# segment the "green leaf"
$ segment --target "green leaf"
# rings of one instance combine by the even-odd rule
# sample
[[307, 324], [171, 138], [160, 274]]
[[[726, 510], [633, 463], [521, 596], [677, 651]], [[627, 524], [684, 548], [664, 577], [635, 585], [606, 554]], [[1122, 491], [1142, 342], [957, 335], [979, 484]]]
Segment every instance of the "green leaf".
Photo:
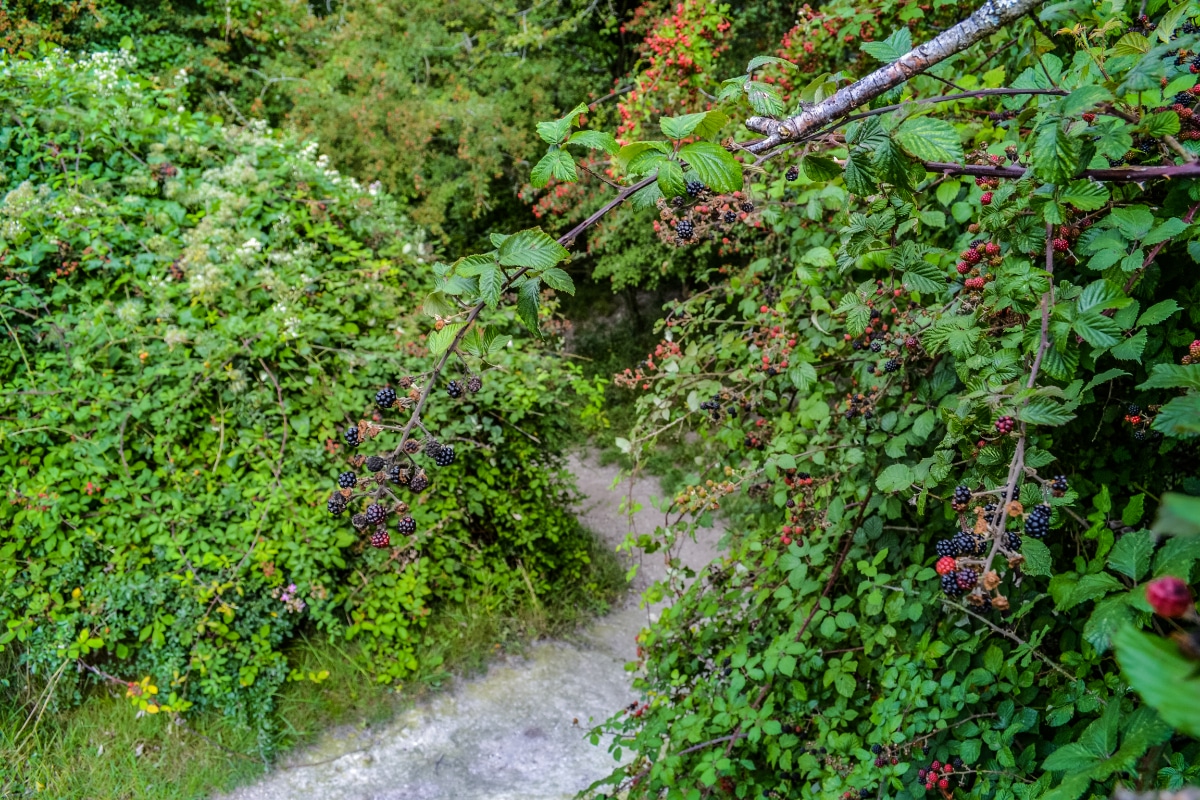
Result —
[[808, 178], [813, 181], [822, 181], [831, 180], [842, 175], [842, 168], [832, 159], [816, 154], [808, 154], [801, 160], [801, 169]]
[[747, 73], [753, 72], [763, 66], [770, 64], [778, 65], [793, 69], [797, 68], [795, 64], [782, 58], [771, 56], [756, 56], [749, 61], [747, 68]]
[[538, 310], [540, 302], [540, 281], [536, 279], [531, 279], [526, 281], [520, 286], [518, 294], [517, 315], [525, 326], [532, 332], [540, 336], [540, 329], [538, 315]]
[[1063, 188], [1059, 196], [1062, 202], [1069, 204], [1082, 211], [1090, 211], [1100, 209], [1108, 202], [1110, 195], [1108, 188], [1102, 184], [1088, 179], [1073, 181]]
[[854, 150], [846, 160], [844, 170], [844, 177], [847, 189], [853, 194], [861, 196], [867, 196], [875, 193], [880, 189], [873, 171], [870, 157], [864, 150]]
[[1148, 338], [1146, 329], [1141, 329], [1134, 336], [1127, 338], [1109, 351], [1112, 356], [1120, 360], [1129, 360], [1136, 361], [1140, 359]]
[[1177, 113], [1173, 111], [1166, 111], [1145, 115], [1139, 127], [1140, 131], [1151, 137], [1158, 138], [1179, 133], [1181, 127], [1179, 118]]
[[535, 188], [543, 188], [548, 184], [551, 177], [566, 182], [574, 182], [577, 178], [576, 166], [570, 154], [560, 149], [551, 149], [544, 155], [532, 169], [530, 179], [531, 185]]
[[723, 112], [718, 110], [707, 111], [675, 117], [666, 117], [660, 118], [660, 127], [663, 133], [669, 138], [678, 140], [694, 135], [703, 139], [717, 134], [730, 118]]
[[498, 266], [493, 264], [479, 273], [479, 281], [480, 295], [489, 308], [496, 308], [503, 290], [505, 280], [504, 271]]
[[568, 141], [567, 145], [576, 145], [591, 149], [600, 150], [610, 155], [616, 155], [620, 150], [620, 146], [612, 134], [600, 131], [585, 130], [575, 132]]
[[879, 490], [886, 492], [893, 492], [907, 489], [915, 482], [916, 477], [911, 468], [905, 464], [892, 464], [881, 472], [876, 481], [876, 485]]
[[1048, 547], [1042, 541], [1024, 536], [1021, 547], [1021, 553], [1025, 557], [1024, 572], [1033, 576], [1050, 576], [1052, 572], [1052, 558]]
[[1075, 415], [1067, 411], [1050, 398], [1036, 397], [1018, 411], [1018, 418], [1024, 422], [1035, 425], [1054, 426], [1060, 426], [1073, 419]]
[[743, 186], [742, 165], [720, 145], [710, 142], [697, 142], [684, 146], [679, 154], [699, 176], [701, 181], [707, 185], [713, 192], [726, 193], [741, 190]]
[[537, 276], [542, 280], [552, 289], [574, 295], [575, 291], [573, 280], [569, 274], [560, 268], [554, 267], [543, 271]]
[[634, 165], [635, 159], [652, 153], [663, 157], [670, 152], [670, 147], [666, 142], [656, 141], [640, 141], [625, 145], [620, 148], [615, 158], [617, 165], [623, 172], [628, 171]]
[[538, 122], [536, 128], [539, 137], [545, 142], [552, 145], [560, 145], [566, 137], [571, 127], [571, 123], [568, 117], [554, 121]]
[[1111, 551], [1108, 558], [1108, 564], [1110, 568], [1130, 578], [1135, 581], [1139, 581], [1149, 569], [1153, 547], [1150, 531], [1143, 530], [1127, 534], [1121, 537]]
[[1069, 184], [1080, 168], [1081, 149], [1079, 140], [1069, 136], [1062, 124], [1058, 120], [1053, 120], [1041, 126], [1036, 135], [1032, 150], [1032, 171], [1036, 177], [1048, 183], [1059, 185]]
[[1127, 376], [1130, 374], [1122, 369], [1112, 368], [1096, 375], [1084, 386], [1082, 391], [1087, 391], [1118, 377]]
[[1189, 438], [1200, 435], [1200, 393], [1192, 392], [1184, 396], [1175, 398], [1162, 406], [1154, 420], [1152, 427], [1165, 435], [1175, 438]]
[[[1155, 304], [1142, 313], [1136, 322], [1137, 326], [1155, 325], [1164, 321], [1182, 308], [1174, 299], [1167, 299]], [[1200, 378], [1200, 371], [1197, 374], [1199, 380]], [[1196, 388], [1200, 388], [1199, 384]]]
[[924, 293], [936, 293], [945, 287], [945, 278], [942, 272], [938, 268], [926, 261], [912, 263], [909, 269], [904, 271], [902, 279], [904, 283], [916, 291]]
[[1089, 284], [1080, 295], [1077, 301], [1077, 310], [1082, 313], [1093, 309], [1098, 310], [1110, 308], [1118, 308], [1129, 303], [1129, 299], [1118, 285], [1110, 281], [1101, 279]]
[[912, 39], [910, 30], [905, 27], [900, 27], [885, 40], [873, 42], [864, 42], [861, 46], [862, 50], [876, 59], [884, 63], [890, 63], [898, 60], [912, 49]]
[[745, 93], [752, 108], [759, 114], [773, 117], [782, 115], [786, 107], [783, 101], [778, 88], [774, 85], [755, 81], [747, 81], [744, 86]]
[[1181, 219], [1176, 218], [1170, 218], [1150, 231], [1142, 240], [1143, 246], [1148, 246], [1167, 241], [1181, 234], [1188, 229], [1188, 224]]
[[1200, 536], [1200, 498], [1173, 492], [1163, 494], [1156, 521], [1153, 526], [1154, 532], [1185, 536]]
[[1112, 99], [1111, 93], [1103, 86], [1096, 84], [1088, 84], [1074, 90], [1066, 97], [1059, 101], [1059, 113], [1066, 117], [1075, 117], [1101, 103]]
[[1144, 515], [1144, 503], [1145, 497], [1144, 493], [1139, 493], [1131, 498], [1122, 513], [1122, 520], [1125, 526], [1132, 527], [1136, 526], [1141, 520]]
[[1125, 597], [1120, 595], [1113, 595], [1098, 602], [1085, 624], [1082, 632], [1083, 638], [1100, 652], [1106, 652], [1111, 645], [1111, 637], [1119, 627], [1130, 620], [1132, 612]]
[[[1169, 363], [1159, 363], [1153, 367], [1150, 377], [1136, 388], [1142, 390], [1156, 388], [1181, 388], [1200, 389], [1200, 364], [1193, 364], [1185, 365]], [[1148, 309], [1147, 314], [1153, 309]]]
[[1181, 655], [1177, 644], [1170, 640], [1135, 630], [1132, 625], [1124, 625], [1118, 629], [1112, 638], [1118, 663], [1125, 681], [1140, 695], [1147, 705], [1157, 710], [1164, 722], [1190, 737], [1200, 737], [1200, 681], [1197, 677], [1197, 664]]
[[1106, 348], [1118, 344], [1122, 332], [1120, 326], [1110, 317], [1104, 316], [1100, 310], [1093, 309], [1078, 315], [1072, 326], [1075, 332], [1090, 344], [1096, 347]]
[[569, 252], [553, 238], [546, 234], [539, 227], [521, 231], [507, 238], [499, 247], [499, 260], [501, 265], [508, 266], [526, 267], [542, 270], [552, 267], [569, 257]]
[[441, 330], [436, 330], [429, 335], [427, 341], [427, 346], [431, 355], [439, 355], [447, 350], [459, 331], [466, 325], [461, 322], [446, 324]]
[[1138, 241], [1148, 234], [1154, 224], [1154, 216], [1148, 208], [1139, 205], [1119, 208], [1114, 208], [1111, 213], [1112, 220], [1117, 224], [1117, 228], [1125, 238], [1131, 241]]
[[686, 183], [682, 168], [677, 161], [669, 160], [664, 160], [659, 165], [656, 179], [663, 196], [669, 198], [686, 194]]
[[961, 142], [957, 129], [947, 121], [927, 116], [907, 119], [892, 136], [902, 148], [915, 157], [924, 161], [947, 162], [960, 162], [964, 159]]
[[1160, 41], [1165, 43], [1170, 41], [1174, 32], [1180, 21], [1189, 10], [1191, 6], [1191, 0], [1186, 0], [1174, 7], [1161, 18], [1158, 23], [1155, 32]]
[[1151, 46], [1150, 40], [1141, 33], [1133, 32], [1129, 32], [1120, 38], [1114, 46], [1114, 53], [1118, 56], [1139, 56], [1145, 54], [1150, 50]]

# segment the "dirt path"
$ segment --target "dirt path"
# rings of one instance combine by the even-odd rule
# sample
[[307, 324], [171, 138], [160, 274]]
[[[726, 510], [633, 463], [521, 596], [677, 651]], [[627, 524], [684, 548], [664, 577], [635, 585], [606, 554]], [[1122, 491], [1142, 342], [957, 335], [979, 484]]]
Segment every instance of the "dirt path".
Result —
[[[457, 682], [451, 689], [407, 712], [383, 728], [348, 735], [328, 734], [313, 746], [295, 753], [259, 782], [224, 796], [222, 800], [295, 800], [299, 798], [346, 800], [557, 800], [571, 796], [611, 770], [614, 763], [606, 748], [591, 745], [585, 735], [589, 727], [635, 699], [625, 665], [635, 657], [634, 638], [656, 611], [638, 607], [636, 591], [665, 572], [660, 557], [644, 557], [631, 594], [611, 612], [568, 641], [546, 641], [532, 645], [524, 657], [505, 657], [479, 678]], [[631, 521], [618, 510], [628, 486], [613, 488], [616, 466], [602, 466], [590, 456], [569, 461], [585, 499], [578, 512], [582, 522], [613, 548], [627, 533]], [[644, 480], [634, 486], [633, 499], [644, 508], [633, 516], [634, 531], [650, 532], [661, 518], [653, 508], [650, 496], [659, 492], [656, 480]], [[681, 556], [688, 565], [699, 569], [715, 557], [720, 530], [702, 530], [697, 543], [687, 542]]]

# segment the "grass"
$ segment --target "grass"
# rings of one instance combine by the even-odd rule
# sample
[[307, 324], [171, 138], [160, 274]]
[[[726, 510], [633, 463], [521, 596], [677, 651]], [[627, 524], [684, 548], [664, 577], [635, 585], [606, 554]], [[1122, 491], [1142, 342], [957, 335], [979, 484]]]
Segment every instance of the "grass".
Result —
[[[181, 724], [164, 715], [138, 715], [123, 695], [106, 687], [93, 689], [75, 705], [63, 698], [34, 724], [27, 709], [37, 704], [0, 696], [0, 797], [21, 797], [186, 800], [205, 797], [251, 781], [268, 769], [270, 750], [261, 748], [254, 732], [213, 714], [189, 714]], [[614, 554], [593, 536], [588, 578], [569, 591], [544, 601], [528, 593], [502, 599], [502, 613], [483, 610], [497, 604], [445, 608], [432, 616], [421, 668], [402, 687], [383, 686], [373, 680], [356, 646], [304, 635], [288, 653], [290, 665], [307, 674], [327, 670], [330, 676], [318, 683], [307, 680], [285, 684], [276, 701], [281, 753], [313, 741], [320, 732], [339, 726], [360, 729], [381, 725], [418, 700], [447, 686], [452, 676], [477, 674], [499, 653], [520, 652], [538, 637], [570, 635], [582, 622], [605, 611], [626, 586], [623, 571]]]

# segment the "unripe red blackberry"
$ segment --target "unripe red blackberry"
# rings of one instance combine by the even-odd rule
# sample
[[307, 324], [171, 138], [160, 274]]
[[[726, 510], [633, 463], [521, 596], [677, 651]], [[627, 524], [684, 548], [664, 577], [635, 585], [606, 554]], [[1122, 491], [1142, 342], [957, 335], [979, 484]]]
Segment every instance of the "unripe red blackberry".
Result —
[[919, 345], [919, 340], [914, 336], [910, 336], [905, 339], [904, 345], [908, 349], [916, 349]]
[[1057, 252], [1064, 252], [1068, 251], [1070, 246], [1068, 240], [1060, 237], [1053, 238], [1052, 244], [1053, 250]]
[[1196, 339], [1189, 346], [1189, 354], [1194, 358], [1200, 358], [1200, 339]]
[[397, 398], [396, 392], [389, 387], [385, 387], [377, 392], [375, 397], [376, 403], [380, 408], [387, 409], [392, 408], [396, 402]]
[[365, 514], [366, 521], [368, 525], [377, 525], [381, 523], [386, 519], [387, 511], [383, 505], [376, 503], [372, 503], [367, 508]]
[[993, 199], [993, 193], [989, 191], [985, 192], [981, 195], [980, 201], [982, 205], [990, 205]]
[[1147, 601], [1158, 615], [1169, 618], [1176, 618], [1184, 615], [1194, 609], [1194, 601], [1189, 588], [1185, 582], [1177, 577], [1165, 576], [1149, 582], [1146, 588]]
[[406, 516], [401, 518], [397, 526], [398, 532], [402, 535], [411, 535], [416, 532], [417, 526], [415, 520], [410, 516]]
[[995, 256], [1000, 254], [1001, 248], [999, 244], [992, 242], [987, 242], [984, 247], [986, 255], [991, 256]]
[[957, 564], [956, 559], [951, 556], [943, 556], [936, 562], [935, 569], [939, 575], [945, 575], [955, 571]]
[[469, 393], [476, 393], [481, 390], [483, 385], [481, 377], [478, 375], [471, 375], [466, 382], [466, 388]]
[[350, 471], [339, 473], [338, 484], [341, 488], [354, 488], [357, 483], [357, 477], [355, 473]]
[[973, 248], [970, 248], [960, 253], [961, 259], [971, 265], [978, 264], [982, 259], [982, 254], [977, 250]]
[[1003, 434], [1011, 433], [1015, 427], [1015, 421], [1013, 417], [1005, 415], [997, 419], [995, 425], [996, 430]]
[[383, 528], [379, 528], [370, 536], [370, 544], [376, 548], [387, 548], [390, 544], [390, 537], [388, 531]]

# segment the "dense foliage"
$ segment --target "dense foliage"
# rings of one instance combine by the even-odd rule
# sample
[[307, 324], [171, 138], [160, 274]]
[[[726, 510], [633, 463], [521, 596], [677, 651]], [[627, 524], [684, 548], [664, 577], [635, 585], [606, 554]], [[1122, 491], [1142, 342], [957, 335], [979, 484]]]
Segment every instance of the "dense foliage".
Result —
[[430, 279], [429, 248], [386, 193], [338, 173], [316, 147], [258, 125], [230, 127], [187, 111], [186, 74], [163, 90], [134, 75], [127, 52], [74, 59], [57, 51], [39, 60], [5, 59], [0, 74], [0, 175], [7, 188], [0, 206], [0, 318], [3, 322], [0, 463], [5, 495], [0, 553], [0, 642], [15, 669], [3, 677], [6, 690], [81, 687], [85, 678], [128, 682], [132, 702], [149, 712], [210, 708], [252, 724], [272, 743], [272, 698], [292, 674], [284, 651], [302, 629], [361, 642], [373, 675], [388, 682], [413, 671], [430, 613], [456, 603], [497, 611], [531, 592], [546, 596], [584, 581], [589, 542], [565, 507], [572, 489], [559, 455], [594, 391], [573, 366], [537, 349], [505, 349], [512, 321], [490, 320], [496, 351], [478, 394], [456, 401], [443, 395], [427, 405], [426, 418], [460, 454], [452, 465], [431, 469], [433, 490], [405, 493], [417, 531], [376, 550], [325, 511], [336, 474], [362, 461], [340, 443], [343, 427], [372, 418], [374, 390], [419, 369], [429, 346], [418, 318]]

